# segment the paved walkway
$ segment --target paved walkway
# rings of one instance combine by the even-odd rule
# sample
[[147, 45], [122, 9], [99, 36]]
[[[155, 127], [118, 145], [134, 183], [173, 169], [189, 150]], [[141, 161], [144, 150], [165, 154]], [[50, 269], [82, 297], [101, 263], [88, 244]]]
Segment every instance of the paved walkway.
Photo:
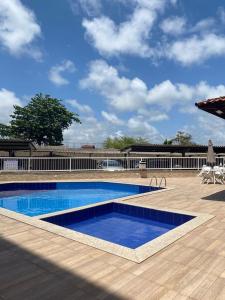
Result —
[[[162, 207], [214, 214], [215, 218], [204, 224], [170, 246], [140, 264], [135, 263], [59, 236], [0, 215], [0, 299], [15, 300], [52, 299], [56, 300], [83, 299], [163, 299], [167, 300], [200, 299], [225, 299], [225, 186], [215, 185], [200, 185], [200, 178], [170, 178], [168, 184], [176, 189], [167, 192], [138, 198], [136, 202]], [[125, 182], [149, 182], [144, 179], [120, 179]]]

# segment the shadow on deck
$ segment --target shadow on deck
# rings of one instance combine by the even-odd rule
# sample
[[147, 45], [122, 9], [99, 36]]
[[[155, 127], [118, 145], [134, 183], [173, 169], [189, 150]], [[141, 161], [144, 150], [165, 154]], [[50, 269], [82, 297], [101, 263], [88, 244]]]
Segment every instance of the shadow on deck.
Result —
[[204, 200], [220, 201], [224, 201], [225, 203], [225, 190], [221, 191], [220, 191], [210, 195], [202, 198]]
[[49, 261], [44, 258], [33, 253], [1, 237], [0, 238], [0, 299], [9, 300], [41, 299], [43, 300], [50, 299], [59, 300], [96, 299], [101, 299], [120, 300], [125, 299], [111, 293], [105, 289], [93, 283], [78, 275], [64, 269]]

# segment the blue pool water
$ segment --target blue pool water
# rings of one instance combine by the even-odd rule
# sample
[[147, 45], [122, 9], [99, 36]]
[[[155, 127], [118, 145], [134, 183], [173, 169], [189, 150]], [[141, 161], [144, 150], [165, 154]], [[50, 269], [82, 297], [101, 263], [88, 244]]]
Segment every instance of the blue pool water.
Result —
[[184, 223], [195, 217], [192, 216], [151, 209], [124, 204], [114, 202], [114, 203], [105, 204], [70, 213], [58, 215], [53, 217], [45, 218], [43, 220], [66, 228], [99, 238], [123, 246], [134, 249], [154, 239]]
[[156, 189], [156, 188], [145, 186], [104, 182], [73, 182], [65, 183], [62, 182], [58, 183], [20, 183], [0, 184], [0, 207], [1, 207], [30, 216], [35, 216], [54, 212], [74, 208], [114, 199], [133, 195], [148, 192]]

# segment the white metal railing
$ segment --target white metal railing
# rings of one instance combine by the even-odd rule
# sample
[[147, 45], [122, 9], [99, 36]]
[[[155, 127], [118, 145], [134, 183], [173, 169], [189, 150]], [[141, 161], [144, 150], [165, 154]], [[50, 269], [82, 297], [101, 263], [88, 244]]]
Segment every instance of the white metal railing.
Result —
[[[0, 172], [16, 172], [20, 171], [25, 172], [33, 172], [60, 171], [64, 172], [98, 170], [106, 171], [125, 170], [139, 170], [139, 163], [141, 160], [146, 162], [146, 169], [153, 169], [176, 170], [184, 169], [185, 170], [200, 170], [204, 164], [206, 165], [206, 157], [124, 157], [60, 157], [0, 157]], [[225, 157], [219, 157], [215, 160], [217, 165], [224, 165], [225, 161]]]

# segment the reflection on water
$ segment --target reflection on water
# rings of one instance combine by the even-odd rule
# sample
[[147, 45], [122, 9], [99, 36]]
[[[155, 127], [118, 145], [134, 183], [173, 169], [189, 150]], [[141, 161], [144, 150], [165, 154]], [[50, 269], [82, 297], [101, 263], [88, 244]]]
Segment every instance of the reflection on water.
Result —
[[79, 207], [91, 204], [104, 201], [128, 196], [132, 195], [137, 194], [137, 191], [117, 190], [103, 188], [89, 189], [80, 189], [71, 189], [42, 190], [28, 190], [6, 191], [0, 193], [0, 207], [1, 207], [17, 212], [30, 216], [35, 216], [68, 209], [73, 208]]

